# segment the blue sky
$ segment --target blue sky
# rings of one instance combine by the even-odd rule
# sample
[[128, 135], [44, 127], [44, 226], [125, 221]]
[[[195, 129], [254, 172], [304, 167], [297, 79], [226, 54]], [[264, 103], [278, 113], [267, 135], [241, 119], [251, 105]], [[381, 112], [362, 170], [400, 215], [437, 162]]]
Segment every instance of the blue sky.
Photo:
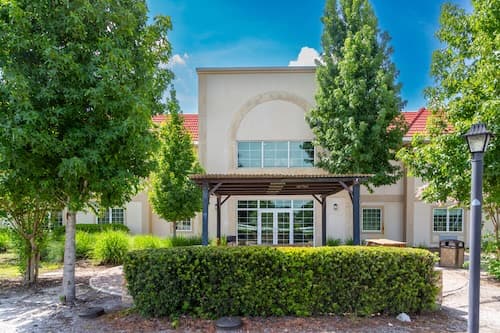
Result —
[[[288, 66], [291, 61], [298, 61], [297, 65], [310, 63], [315, 51], [321, 52], [320, 40], [322, 31], [321, 18], [326, 0], [209, 0], [147, 0], [151, 17], [161, 14], [170, 16], [173, 23], [173, 30], [169, 33], [174, 55], [170, 65], [176, 76], [174, 83], [183, 113], [197, 113], [197, 67], [237, 67], [266, 66]], [[394, 50], [393, 59], [400, 73], [398, 80], [403, 84], [402, 97], [407, 103], [405, 110], [416, 110], [425, 105], [423, 89], [433, 83], [429, 73], [432, 51], [440, 46], [434, 35], [438, 28], [440, 9], [443, 0], [371, 0], [381, 29], [389, 32]], [[471, 6], [469, 0], [448, 0], [470, 10]]]

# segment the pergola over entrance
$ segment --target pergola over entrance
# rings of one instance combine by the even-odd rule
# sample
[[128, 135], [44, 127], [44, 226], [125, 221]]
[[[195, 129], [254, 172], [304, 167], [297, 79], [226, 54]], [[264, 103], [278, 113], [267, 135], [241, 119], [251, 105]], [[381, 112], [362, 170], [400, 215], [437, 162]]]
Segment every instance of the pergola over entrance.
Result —
[[215, 195], [217, 199], [217, 237], [221, 238], [221, 207], [231, 196], [300, 195], [310, 195], [322, 205], [322, 245], [326, 245], [326, 198], [343, 190], [348, 191], [353, 205], [353, 240], [355, 244], [360, 244], [360, 183], [368, 179], [371, 175], [362, 174], [356, 175], [335, 175], [331, 174], [313, 175], [288, 175], [266, 174], [200, 174], [191, 176], [192, 180], [202, 187], [203, 195], [202, 236], [202, 245], [208, 245], [208, 208], [210, 195]]

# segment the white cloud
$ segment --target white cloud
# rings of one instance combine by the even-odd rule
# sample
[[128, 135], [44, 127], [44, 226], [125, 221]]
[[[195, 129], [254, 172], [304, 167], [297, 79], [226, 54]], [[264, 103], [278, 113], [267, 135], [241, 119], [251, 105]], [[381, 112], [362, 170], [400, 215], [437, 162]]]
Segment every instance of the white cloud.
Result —
[[189, 57], [187, 53], [182, 54], [184, 55], [174, 54], [173, 56], [171, 60], [170, 59], [170, 64], [172, 67], [176, 65], [186, 66], [186, 61]]
[[305, 46], [301, 48], [301, 49], [296, 60], [291, 60], [288, 65], [289, 66], [316, 66], [315, 62], [316, 60], [320, 61], [320, 56], [318, 52], [313, 48], [312, 48]]

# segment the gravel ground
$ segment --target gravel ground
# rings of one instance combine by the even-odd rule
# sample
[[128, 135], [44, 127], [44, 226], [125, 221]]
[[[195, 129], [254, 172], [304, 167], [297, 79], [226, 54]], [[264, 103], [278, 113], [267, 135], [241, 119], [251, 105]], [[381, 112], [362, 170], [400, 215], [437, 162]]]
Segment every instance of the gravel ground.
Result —
[[[77, 303], [73, 308], [59, 304], [59, 296], [61, 292], [61, 271], [42, 275], [38, 289], [27, 289], [20, 285], [19, 281], [0, 281], [0, 333], [21, 332], [216, 332], [214, 321], [181, 317], [176, 324], [177, 330], [173, 329], [172, 322], [165, 318], [155, 319], [141, 317], [122, 305], [120, 297], [96, 291], [89, 287], [89, 278], [109, 267], [95, 267], [81, 262], [77, 268]], [[377, 316], [362, 318], [347, 316], [326, 316], [307, 318], [286, 317], [274, 318], [243, 318], [243, 327], [235, 332], [263, 332], [267, 333], [280, 332], [378, 332], [382, 333], [409, 332], [466, 332], [467, 288], [462, 288], [444, 297], [442, 310], [430, 313], [412, 316], [412, 322], [408, 323], [399, 322], [395, 317]], [[483, 276], [481, 288], [481, 333], [500, 332], [500, 283]], [[89, 307], [102, 306], [106, 312], [103, 316], [93, 319], [81, 318], [77, 315]], [[455, 274], [466, 274], [466, 271], [454, 271], [452, 275], [443, 277], [453, 279]]]

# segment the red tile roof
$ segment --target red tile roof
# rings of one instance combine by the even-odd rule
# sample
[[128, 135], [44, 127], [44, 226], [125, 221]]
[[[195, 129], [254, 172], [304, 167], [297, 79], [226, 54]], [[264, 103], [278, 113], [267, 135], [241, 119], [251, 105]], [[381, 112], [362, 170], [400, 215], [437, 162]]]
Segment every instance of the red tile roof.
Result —
[[[198, 114], [181, 114], [181, 115], [184, 119], [184, 125], [186, 129], [187, 129], [191, 136], [193, 141], [198, 141]], [[160, 124], [164, 122], [165, 122], [168, 117], [168, 115], [157, 115], [152, 118], [154, 123]]]
[[[431, 112], [425, 108], [421, 108], [417, 111], [404, 111], [403, 114], [409, 128], [405, 136], [411, 138], [414, 134], [419, 133], [425, 133], [425, 128], [428, 117], [431, 115]], [[198, 141], [198, 114], [181, 114], [184, 119], [184, 124], [186, 128], [192, 137], [193, 141]], [[159, 124], [165, 121], [169, 117], [166, 115], [157, 115], [153, 117], [153, 122]]]
[[426, 133], [426, 125], [428, 117], [431, 115], [431, 112], [425, 108], [421, 108], [417, 111], [408, 111], [402, 112], [408, 125], [408, 130], [404, 137], [411, 137], [417, 133]]

